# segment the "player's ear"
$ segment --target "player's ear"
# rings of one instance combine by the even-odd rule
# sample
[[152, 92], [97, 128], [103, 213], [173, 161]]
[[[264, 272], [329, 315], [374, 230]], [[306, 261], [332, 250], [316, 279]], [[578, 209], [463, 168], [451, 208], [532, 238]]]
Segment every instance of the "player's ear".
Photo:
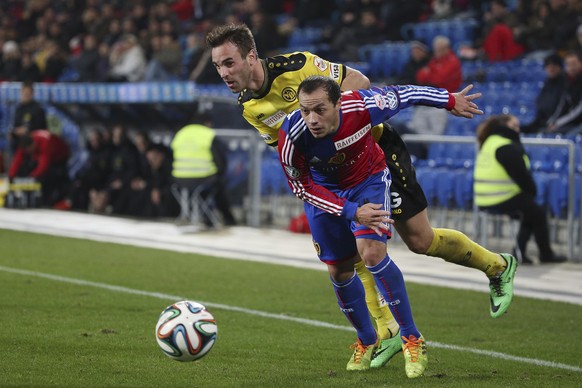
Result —
[[252, 49], [252, 51], [251, 49], [247, 55], [247, 58], [252, 61], [256, 61], [258, 58], [258, 56], [256, 50]]

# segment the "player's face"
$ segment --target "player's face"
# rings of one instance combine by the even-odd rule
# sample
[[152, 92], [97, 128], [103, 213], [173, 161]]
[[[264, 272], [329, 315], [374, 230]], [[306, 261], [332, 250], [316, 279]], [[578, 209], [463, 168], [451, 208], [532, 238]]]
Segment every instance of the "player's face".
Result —
[[338, 128], [340, 120], [339, 109], [340, 103], [334, 105], [330, 100], [326, 92], [322, 89], [318, 89], [309, 94], [302, 91], [298, 96], [301, 114], [311, 134], [316, 138], [323, 138], [336, 131]]
[[230, 42], [227, 42], [222, 45], [212, 48], [212, 62], [222, 79], [230, 90], [234, 93], [238, 93], [249, 87], [251, 76], [252, 64], [256, 59], [256, 55], [251, 51], [246, 58], [242, 58], [240, 53], [236, 45]]

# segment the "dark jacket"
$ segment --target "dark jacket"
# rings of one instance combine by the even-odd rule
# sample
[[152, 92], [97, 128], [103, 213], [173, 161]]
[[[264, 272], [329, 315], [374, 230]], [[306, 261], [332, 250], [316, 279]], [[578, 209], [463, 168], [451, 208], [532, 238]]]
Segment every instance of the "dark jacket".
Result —
[[537, 192], [537, 188], [532, 174], [530, 170], [526, 165], [523, 158], [526, 153], [520, 138], [520, 134], [509, 128], [500, 126], [492, 130], [489, 135], [498, 135], [509, 139], [513, 142], [498, 148], [495, 155], [497, 160], [504, 168], [513, 181], [519, 186], [524, 193], [530, 194], [535, 197]]
[[17, 106], [15, 111], [14, 122], [13, 127], [26, 126], [30, 132], [31, 131], [48, 128], [47, 124], [45, 111], [39, 103], [35, 101], [31, 101], [27, 103], [22, 103]]

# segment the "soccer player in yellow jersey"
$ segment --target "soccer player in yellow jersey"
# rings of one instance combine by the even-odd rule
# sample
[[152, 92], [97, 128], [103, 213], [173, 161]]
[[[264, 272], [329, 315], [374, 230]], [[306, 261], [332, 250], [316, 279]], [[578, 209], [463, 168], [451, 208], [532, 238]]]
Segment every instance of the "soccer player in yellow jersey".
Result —
[[[309, 76], [320, 75], [330, 77], [340, 84], [342, 90], [366, 89], [370, 87], [369, 79], [358, 71], [344, 65], [330, 62], [308, 52], [296, 52], [263, 59], [259, 58], [252, 32], [243, 24], [218, 26], [207, 35], [206, 40], [212, 52], [212, 62], [228, 88], [234, 93], [239, 93], [239, 104], [243, 110], [243, 117], [257, 129], [267, 144], [277, 146], [278, 130], [287, 114], [298, 108], [297, 89], [300, 83]], [[489, 278], [490, 290], [490, 314], [495, 318], [506, 312], [511, 302], [513, 293], [513, 279], [517, 264], [516, 258], [508, 254], [498, 254], [488, 251], [471, 240], [464, 234], [454, 230], [432, 227], [428, 219], [426, 198], [417, 180], [410, 156], [402, 139], [388, 124], [375, 128], [375, 138], [383, 150], [393, 179], [391, 188], [392, 196], [391, 210], [397, 231], [410, 250], [416, 253], [442, 258], [449, 262], [480, 270]], [[386, 306], [379, 301], [372, 275], [361, 262], [355, 265], [357, 273], [365, 287], [367, 305], [376, 322], [381, 343], [371, 367], [382, 367], [401, 349], [397, 324]], [[464, 117], [471, 118], [473, 114], [465, 113]]]

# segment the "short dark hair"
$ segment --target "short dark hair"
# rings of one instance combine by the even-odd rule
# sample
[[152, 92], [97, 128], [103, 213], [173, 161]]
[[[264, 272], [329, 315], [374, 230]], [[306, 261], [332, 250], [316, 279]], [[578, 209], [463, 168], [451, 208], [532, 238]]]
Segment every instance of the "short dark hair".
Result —
[[563, 66], [563, 60], [561, 56], [557, 54], [551, 54], [544, 58], [544, 62], [543, 63], [544, 67], [550, 65], [550, 64], [557, 65], [561, 67]]
[[310, 76], [301, 82], [298, 88], [297, 95], [298, 95], [302, 92], [309, 94], [313, 92], [318, 89], [323, 89], [327, 94], [330, 101], [335, 105], [339, 100], [341, 96], [341, 90], [339, 84], [330, 77], [322, 76]]
[[230, 24], [228, 25], [218, 26], [209, 32], [206, 37], [206, 40], [208, 47], [213, 48], [220, 46], [228, 42], [230, 42], [238, 48], [242, 58], [247, 56], [249, 52], [253, 50], [257, 52], [255, 40], [249, 28], [244, 24]]

